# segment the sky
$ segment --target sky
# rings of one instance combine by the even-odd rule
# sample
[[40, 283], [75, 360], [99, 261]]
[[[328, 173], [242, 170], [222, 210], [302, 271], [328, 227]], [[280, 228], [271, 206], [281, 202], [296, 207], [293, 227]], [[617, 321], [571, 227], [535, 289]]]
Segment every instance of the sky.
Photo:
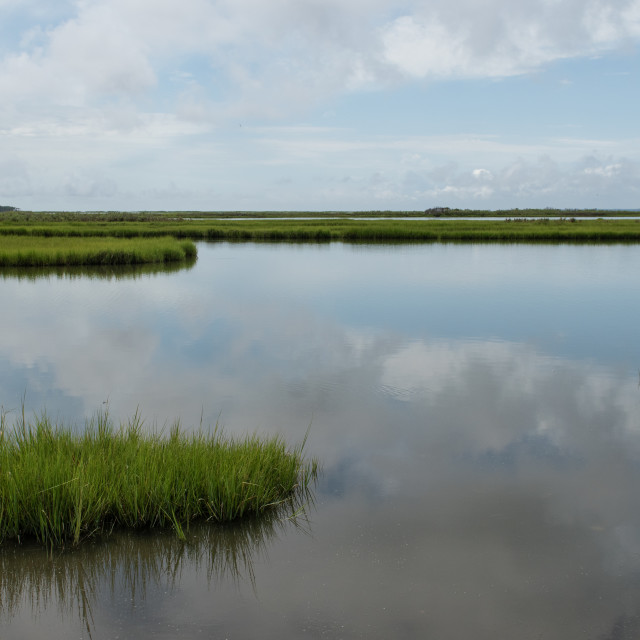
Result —
[[546, 207], [640, 208], [640, 0], [273, 0], [0, 0], [0, 204], [31, 210], [203, 210], [212, 211], [419, 210], [439, 206], [479, 209]]

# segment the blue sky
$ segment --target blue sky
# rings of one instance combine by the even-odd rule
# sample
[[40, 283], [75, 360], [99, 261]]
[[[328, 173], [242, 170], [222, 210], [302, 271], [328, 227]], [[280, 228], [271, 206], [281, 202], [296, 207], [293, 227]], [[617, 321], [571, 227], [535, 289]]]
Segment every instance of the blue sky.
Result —
[[640, 95], [640, 0], [359, 0], [57, 0], [0, 0], [0, 203], [36, 210], [419, 210], [433, 206], [473, 208], [542, 207], [640, 208], [640, 130], [637, 111]]

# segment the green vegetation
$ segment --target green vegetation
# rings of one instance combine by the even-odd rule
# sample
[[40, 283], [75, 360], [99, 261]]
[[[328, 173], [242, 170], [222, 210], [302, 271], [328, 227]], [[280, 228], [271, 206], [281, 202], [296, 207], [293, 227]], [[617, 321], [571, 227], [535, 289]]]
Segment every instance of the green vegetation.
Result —
[[32, 267], [55, 266], [100, 265], [132, 265], [148, 263], [167, 263], [194, 260], [196, 256], [196, 248], [193, 242], [184, 240], [180, 241], [172, 237], [143, 238], [129, 239], [102, 237], [88, 237], [80, 238], [48, 235], [43, 233], [30, 235], [0, 235], [0, 267]]
[[[6, 248], [17, 246], [17, 237], [47, 239], [38, 251], [43, 252], [58, 237], [63, 246], [70, 247], [71, 239], [77, 239], [78, 253], [86, 246], [85, 254], [89, 253], [87, 240], [101, 238], [111, 247], [124, 247], [123, 239], [158, 239], [169, 236], [177, 240], [245, 242], [326, 242], [337, 241], [353, 243], [494, 242], [640, 242], [640, 220], [596, 218], [581, 220], [571, 217], [548, 217], [533, 219], [519, 216], [502, 220], [449, 220], [444, 217], [432, 216], [428, 219], [415, 219], [407, 211], [402, 219], [389, 219], [382, 216], [366, 219], [352, 215], [313, 216], [309, 219], [294, 215], [292, 219], [278, 219], [264, 211], [263, 217], [224, 218], [221, 214], [195, 214], [191, 217], [185, 213], [99, 214], [63, 213], [59, 214], [27, 213], [0, 214], [0, 256], [14, 250]], [[150, 251], [150, 255], [140, 259], [162, 260], [162, 252]], [[105, 257], [103, 253], [91, 258], [99, 260]], [[0, 262], [0, 266], [17, 263], [13, 262]], [[186, 250], [195, 255], [195, 247]]]
[[[44, 224], [0, 225], [0, 236], [26, 236], [50, 238], [63, 237], [85, 239], [93, 237], [128, 238], [149, 238], [170, 235], [176, 238], [207, 241], [310, 242], [456, 242], [482, 241], [499, 242], [640, 242], [640, 220], [600, 220], [572, 221], [572, 219], [513, 220], [507, 221], [443, 220], [362, 220], [348, 219], [276, 220], [264, 219], [242, 220], [176, 220], [109, 222], [97, 221], [92, 217], [88, 220]], [[83, 246], [83, 239], [77, 246]]]
[[45, 414], [28, 423], [23, 414], [11, 429], [3, 412], [0, 423], [0, 541], [32, 539], [51, 547], [78, 543], [85, 538], [107, 533], [116, 528], [142, 529], [172, 527], [182, 539], [191, 522], [204, 520], [226, 522], [296, 502], [301, 496], [308, 497], [310, 485], [317, 475], [317, 462], [303, 459], [303, 445], [291, 450], [279, 438], [261, 439], [254, 436], [239, 440], [225, 438], [216, 431], [206, 434], [200, 431], [187, 435], [175, 424], [167, 436], [144, 433], [139, 415], [116, 429], [106, 413], [102, 413], [78, 431], [51, 422]]
[[548, 220], [476, 221], [458, 220], [454, 221], [434, 220], [375, 220], [325, 219], [321, 220], [266, 220], [190, 222], [179, 228], [174, 227], [171, 232], [205, 240], [289, 242], [325, 242], [338, 241], [350, 243], [414, 243], [437, 242], [640, 242], [640, 220], [603, 220], [573, 221], [569, 219]]

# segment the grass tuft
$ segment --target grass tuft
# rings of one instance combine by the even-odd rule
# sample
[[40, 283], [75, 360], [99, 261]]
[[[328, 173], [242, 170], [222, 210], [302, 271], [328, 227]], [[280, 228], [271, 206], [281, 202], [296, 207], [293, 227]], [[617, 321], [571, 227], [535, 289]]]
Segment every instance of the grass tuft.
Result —
[[138, 529], [171, 527], [183, 539], [190, 523], [199, 520], [226, 522], [264, 511], [309, 494], [309, 490], [318, 473], [317, 462], [304, 460], [301, 447], [290, 450], [280, 438], [262, 439], [254, 436], [238, 439], [224, 437], [216, 430], [212, 433], [198, 432], [185, 434], [177, 423], [167, 437], [145, 431], [139, 413], [116, 429], [107, 413], [100, 413], [80, 431], [51, 422], [45, 413], [29, 422], [22, 416], [11, 429], [7, 425], [6, 413], [0, 415], [0, 542], [32, 538], [50, 547], [77, 544], [84, 539], [119, 528]]

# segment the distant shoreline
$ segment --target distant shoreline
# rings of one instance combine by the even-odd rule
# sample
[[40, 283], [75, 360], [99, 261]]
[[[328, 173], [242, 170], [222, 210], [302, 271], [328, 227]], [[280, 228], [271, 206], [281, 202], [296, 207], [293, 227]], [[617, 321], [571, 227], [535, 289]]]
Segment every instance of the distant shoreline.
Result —
[[124, 219], [139, 220], [143, 218], [202, 218], [207, 219], [244, 218], [412, 218], [420, 217], [447, 218], [507, 217], [514, 218], [548, 217], [555, 218], [588, 217], [596, 218], [640, 216], [640, 209], [614, 209], [580, 208], [563, 209], [557, 208], [519, 208], [488, 210], [484, 209], [463, 209], [444, 207], [434, 207], [422, 210], [363, 210], [359, 211], [341, 210], [310, 211], [296, 210], [287, 211], [219, 210], [151, 210], [129, 211], [51, 211], [47, 210], [25, 211], [0, 207], [0, 221], [9, 219], [18, 220], [44, 216], [49, 219], [54, 218], [68, 219], [80, 216], [107, 216], [112, 219]]

